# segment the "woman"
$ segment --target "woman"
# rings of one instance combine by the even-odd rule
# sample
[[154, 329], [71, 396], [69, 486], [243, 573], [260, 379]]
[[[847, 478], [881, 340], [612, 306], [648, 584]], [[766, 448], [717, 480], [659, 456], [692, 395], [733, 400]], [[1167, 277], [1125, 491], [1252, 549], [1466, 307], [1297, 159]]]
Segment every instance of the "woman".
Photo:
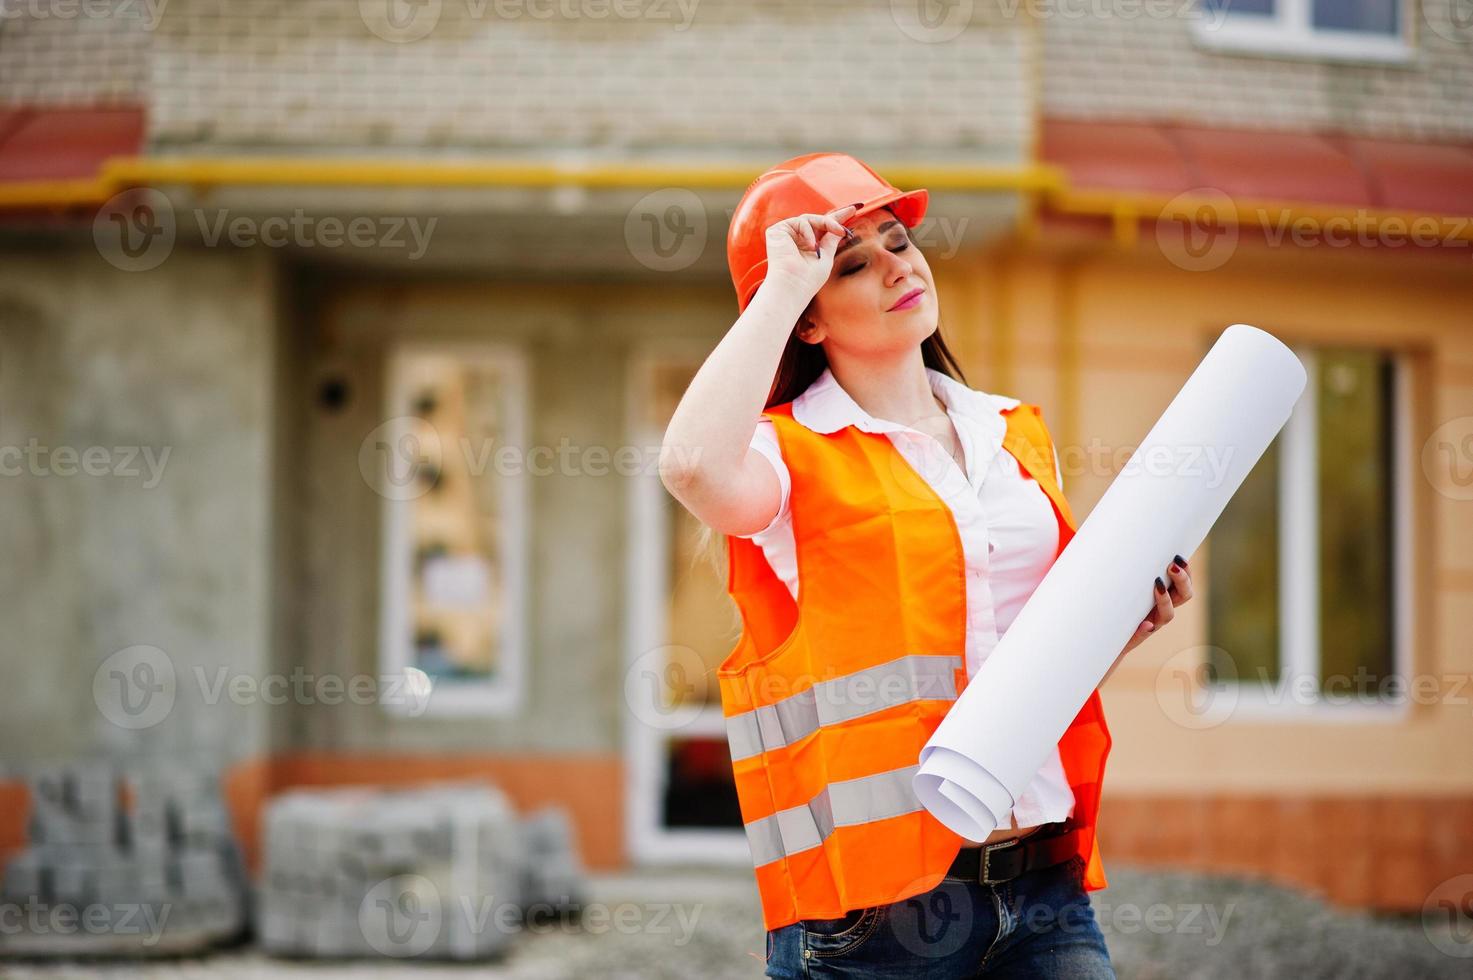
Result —
[[[820, 152], [787, 160], [752, 183], [733, 217], [727, 252], [741, 315], [696, 374], [672, 416], [662, 448], [662, 478], [672, 494], [707, 526], [728, 536], [730, 591], [742, 612], [743, 635], [718, 671], [737, 788], [762, 900], [769, 976], [1113, 977], [1086, 892], [1106, 886], [1093, 828], [1109, 739], [1097, 690], [1043, 767], [984, 841], [965, 841], [925, 811], [909, 788], [919, 750], [1073, 534], [1074, 522], [1058, 484], [1057, 456], [1036, 407], [969, 388], [941, 336], [932, 271], [909, 234], [925, 214], [927, 191], [900, 192], [852, 156]], [[1193, 595], [1186, 563], [1179, 555], [1155, 586], [1155, 607], [1120, 655], [1132, 649]]]

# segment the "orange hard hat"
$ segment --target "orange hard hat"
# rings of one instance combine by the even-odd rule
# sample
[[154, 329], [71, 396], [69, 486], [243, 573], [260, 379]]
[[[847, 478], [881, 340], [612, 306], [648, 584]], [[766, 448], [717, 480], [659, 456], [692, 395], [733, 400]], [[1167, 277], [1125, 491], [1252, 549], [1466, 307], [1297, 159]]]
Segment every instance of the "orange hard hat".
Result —
[[853, 203], [861, 205], [844, 223], [887, 205], [904, 225], [913, 229], [924, 217], [929, 197], [927, 189], [901, 191], [879, 176], [873, 169], [851, 155], [834, 152], [816, 152], [794, 157], [770, 169], [750, 183], [734, 213], [727, 234], [727, 260], [741, 311], [745, 309], [765, 277], [767, 269], [766, 230], [775, 223], [805, 213], [822, 214]]

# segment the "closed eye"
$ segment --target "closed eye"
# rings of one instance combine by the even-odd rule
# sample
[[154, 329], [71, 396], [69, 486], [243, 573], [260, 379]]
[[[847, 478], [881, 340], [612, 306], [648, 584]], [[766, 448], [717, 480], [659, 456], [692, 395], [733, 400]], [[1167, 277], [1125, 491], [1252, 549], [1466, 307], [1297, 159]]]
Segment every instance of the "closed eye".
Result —
[[[842, 277], [848, 276], [864, 268], [867, 263], [861, 262], [846, 269], [838, 275]], [[898, 247], [889, 250], [893, 253], [899, 253], [911, 247], [908, 241], [903, 243]]]

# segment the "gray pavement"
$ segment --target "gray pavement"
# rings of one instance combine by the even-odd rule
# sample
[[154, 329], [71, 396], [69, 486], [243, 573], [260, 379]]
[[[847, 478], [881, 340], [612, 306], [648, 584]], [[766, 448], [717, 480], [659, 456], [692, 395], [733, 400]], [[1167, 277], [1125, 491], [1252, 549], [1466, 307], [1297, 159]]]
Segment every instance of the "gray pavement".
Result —
[[[544, 917], [530, 921], [502, 959], [471, 964], [381, 960], [322, 962], [275, 959], [249, 946], [203, 958], [137, 963], [0, 963], [0, 977], [27, 980], [31, 978], [282, 978], [286, 980], [434, 976], [551, 980], [582, 978], [761, 978], [764, 944], [750, 872], [675, 870], [593, 878], [582, 924]], [[1473, 976], [1473, 936], [1461, 934], [1449, 923], [1427, 928], [1416, 917], [1382, 917], [1342, 912], [1300, 893], [1249, 880], [1179, 873], [1146, 872], [1118, 867], [1111, 870], [1111, 887], [1089, 896], [1122, 980], [1239, 980], [1244, 977], [1307, 980], [1466, 978]]]

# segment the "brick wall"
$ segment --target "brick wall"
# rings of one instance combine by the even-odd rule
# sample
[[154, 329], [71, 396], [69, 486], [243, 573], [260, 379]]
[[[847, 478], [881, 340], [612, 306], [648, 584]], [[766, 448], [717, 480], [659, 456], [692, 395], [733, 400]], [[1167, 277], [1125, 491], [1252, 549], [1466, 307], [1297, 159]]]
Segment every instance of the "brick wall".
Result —
[[[1014, 162], [1026, 152], [1032, 117], [1026, 62], [1032, 45], [1028, 22], [978, 10], [958, 35], [932, 44], [926, 27], [890, 2], [739, 2], [735, 0], [620, 0], [639, 16], [598, 16], [599, 0], [553, 4], [547, 0], [451, 0], [399, 6], [429, 19], [392, 22], [374, 12], [385, 5], [340, 0], [168, 0], [156, 29], [146, 30], [147, 102], [155, 145], [330, 146], [533, 148], [549, 145], [615, 150], [632, 155], [708, 151], [724, 160], [750, 146], [769, 156], [772, 147], [921, 148], [930, 156]], [[17, 60], [14, 49], [30, 50], [31, 37], [84, 30], [80, 20], [12, 23], [0, 28], [0, 61], [19, 86], [0, 92], [0, 101], [51, 100], [83, 61], [99, 56], [72, 39]], [[526, 12], [572, 7], [574, 16], [549, 19]]]
[[86, 0], [52, 2], [0, 0], [0, 105], [103, 105], [137, 102], [145, 93], [151, 40], [149, 12], [139, 0]]
[[[1430, 29], [1414, 10], [1415, 55], [1407, 64], [1377, 65], [1217, 52], [1194, 43], [1191, 11], [1176, 2], [1177, 16], [1043, 16], [1044, 62], [1043, 108], [1048, 115], [1102, 119], [1163, 119], [1235, 127], [1260, 127], [1283, 130], [1332, 130], [1368, 136], [1432, 141], [1466, 139], [1473, 131], [1473, 28], [1463, 29], [1464, 43], [1458, 43]], [[1447, 0], [1425, 0], [1426, 16], [1447, 20]]]

